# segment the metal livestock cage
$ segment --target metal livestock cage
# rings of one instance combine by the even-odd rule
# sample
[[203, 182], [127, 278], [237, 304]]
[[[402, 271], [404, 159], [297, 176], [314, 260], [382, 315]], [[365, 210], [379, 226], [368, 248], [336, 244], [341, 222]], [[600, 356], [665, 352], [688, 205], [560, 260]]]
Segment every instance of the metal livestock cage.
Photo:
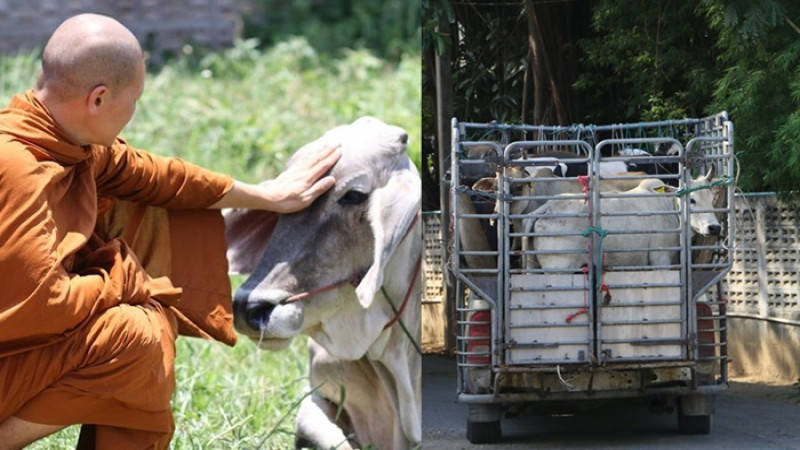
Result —
[[597, 126], [574, 125], [569, 127], [464, 123], [453, 120], [453, 148], [450, 178], [454, 236], [450, 258], [456, 283], [458, 399], [468, 404], [467, 437], [471, 442], [494, 442], [500, 438], [503, 413], [527, 414], [585, 409], [602, 399], [642, 398], [663, 410], [677, 410], [678, 428], [685, 433], [710, 433], [715, 394], [727, 386], [726, 318], [724, 301], [719, 298], [719, 284], [731, 266], [734, 179], [733, 128], [725, 112], [707, 118]]

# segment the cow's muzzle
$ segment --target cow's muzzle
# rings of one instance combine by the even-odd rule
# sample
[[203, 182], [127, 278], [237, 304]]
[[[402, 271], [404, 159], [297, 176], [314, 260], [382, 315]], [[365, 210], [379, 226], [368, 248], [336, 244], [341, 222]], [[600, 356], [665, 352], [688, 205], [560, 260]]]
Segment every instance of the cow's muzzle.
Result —
[[235, 328], [241, 332], [245, 333], [252, 332], [259, 332], [269, 324], [270, 317], [275, 307], [272, 303], [264, 301], [250, 301], [250, 290], [239, 289], [236, 292], [233, 303], [234, 321]]

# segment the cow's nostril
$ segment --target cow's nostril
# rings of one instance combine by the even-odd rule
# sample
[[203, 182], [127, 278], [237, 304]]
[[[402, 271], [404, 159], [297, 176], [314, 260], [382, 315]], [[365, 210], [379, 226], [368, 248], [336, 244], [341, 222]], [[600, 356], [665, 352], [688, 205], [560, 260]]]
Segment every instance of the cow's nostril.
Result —
[[708, 231], [710, 235], [718, 236], [721, 232], [721, 226], [719, 225], [711, 225], [708, 227]]
[[267, 301], [250, 301], [250, 291], [244, 289], [240, 289], [235, 292], [233, 307], [234, 316], [236, 327], [242, 331], [252, 330], [259, 331], [266, 325], [275, 306]]
[[247, 323], [253, 330], [261, 330], [269, 321], [270, 317], [275, 305], [267, 302], [260, 302], [248, 305], [246, 316]]
[[408, 142], [408, 134], [406, 133], [402, 133], [404, 134], [400, 135], [399, 139], [402, 144], [407, 144]]

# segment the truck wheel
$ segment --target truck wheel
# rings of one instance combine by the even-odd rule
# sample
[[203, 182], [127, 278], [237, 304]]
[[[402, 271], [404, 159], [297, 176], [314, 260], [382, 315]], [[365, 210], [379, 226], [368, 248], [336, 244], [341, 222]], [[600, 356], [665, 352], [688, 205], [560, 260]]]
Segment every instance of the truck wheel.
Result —
[[677, 410], [679, 431], [684, 434], [710, 434], [712, 426], [712, 419], [714, 410], [715, 396], [711, 395], [696, 393], [680, 396], [678, 400]]
[[680, 433], [685, 434], [708, 434], [711, 432], [713, 415], [710, 414], [706, 415], [694, 415], [692, 416], [683, 414], [679, 408], [678, 413], [678, 428]]
[[467, 419], [467, 439], [474, 444], [483, 444], [494, 443], [500, 440], [502, 434], [500, 421], [482, 422], [475, 422]]

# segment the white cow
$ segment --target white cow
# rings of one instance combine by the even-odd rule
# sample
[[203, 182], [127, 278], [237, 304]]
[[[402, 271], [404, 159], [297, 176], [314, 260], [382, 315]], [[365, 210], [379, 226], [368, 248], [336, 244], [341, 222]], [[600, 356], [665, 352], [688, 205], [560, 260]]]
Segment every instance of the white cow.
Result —
[[[533, 181], [519, 182], [512, 183], [510, 190], [511, 197], [527, 197], [531, 196], [546, 197], [570, 193], [581, 193], [585, 187], [570, 174], [565, 164], [559, 163], [554, 166], [533, 166], [529, 167], [513, 166], [508, 169], [507, 174], [509, 179], [533, 179]], [[645, 173], [641, 172], [628, 172], [626, 163], [614, 161], [600, 164], [599, 176], [630, 175], [631, 179], [618, 179], [604, 180], [601, 184], [601, 190], [625, 190], [635, 188], [642, 178], [632, 178]], [[542, 206], [548, 199], [517, 199], [512, 201], [509, 214], [527, 214]], [[473, 184], [472, 189], [477, 191], [498, 194], [498, 175], [494, 177], [484, 177]], [[562, 174], [567, 173], [566, 177]]]
[[[674, 189], [667, 186], [660, 179], [644, 179], [636, 188], [620, 193], [627, 196], [605, 198], [600, 201], [602, 216], [597, 226], [609, 234], [601, 240], [605, 266], [617, 266], [670, 265], [676, 263], [679, 252], [680, 238], [680, 209], [681, 197], [666, 195], [660, 191]], [[553, 199], [534, 211], [530, 220], [526, 222], [525, 229], [534, 233], [533, 246], [537, 253], [534, 263], [528, 266], [548, 269], [576, 269], [588, 263], [588, 239], [581, 234], [590, 228], [589, 216], [591, 203], [574, 199]], [[692, 190], [693, 187], [709, 184], [713, 176], [713, 168], [705, 175], [693, 180], [688, 187], [691, 231], [703, 235], [720, 235], [721, 227], [715, 213], [703, 211], [713, 209], [714, 194], [711, 189]], [[613, 251], [622, 249], [638, 251]]]
[[[520, 232], [525, 228], [523, 224], [526, 220], [522, 216], [529, 214], [546, 203], [548, 198], [566, 194], [579, 194], [588, 188], [574, 177], [566, 178], [555, 173], [553, 167], [560, 168], [560, 173], [568, 173], [565, 165], [559, 164], [555, 166], [534, 166], [530, 167], [512, 166], [507, 171], [508, 178], [516, 180], [529, 179], [533, 181], [522, 181], [512, 183], [509, 189], [512, 200], [508, 205], [507, 216], [517, 216], [511, 219], [511, 228], [516, 232]], [[626, 178], [603, 180], [600, 184], [601, 191], [617, 191], [635, 188], [641, 180], [642, 173], [632, 173], [626, 172], [626, 164], [614, 162], [613, 164], [600, 163], [600, 176], [628, 175], [632, 178]], [[473, 190], [497, 194], [499, 174], [494, 177], [485, 177], [473, 184]], [[527, 245], [524, 241], [520, 242], [517, 238], [512, 244], [512, 249], [518, 249]], [[499, 211], [496, 205], [495, 212]]]
[[249, 219], [264, 220], [265, 213], [235, 211], [228, 215], [229, 259], [234, 270], [252, 273], [235, 294], [234, 309], [237, 330], [257, 342], [262, 349], [277, 350], [287, 347], [295, 335], [309, 335], [310, 370], [309, 375], [312, 394], [305, 398], [297, 414], [296, 433], [298, 446], [347, 449], [368, 446], [383, 449], [408, 449], [421, 442], [421, 356], [417, 350], [420, 337], [420, 267], [422, 248], [420, 225], [421, 182], [416, 168], [406, 154], [407, 132], [373, 118], [362, 118], [351, 124], [330, 130], [321, 139], [341, 143], [342, 157], [331, 172], [337, 180], [335, 187], [302, 212], [280, 216], [276, 225], [266, 220], [263, 225], [276, 227], [269, 238], [270, 230], [253, 228]]

